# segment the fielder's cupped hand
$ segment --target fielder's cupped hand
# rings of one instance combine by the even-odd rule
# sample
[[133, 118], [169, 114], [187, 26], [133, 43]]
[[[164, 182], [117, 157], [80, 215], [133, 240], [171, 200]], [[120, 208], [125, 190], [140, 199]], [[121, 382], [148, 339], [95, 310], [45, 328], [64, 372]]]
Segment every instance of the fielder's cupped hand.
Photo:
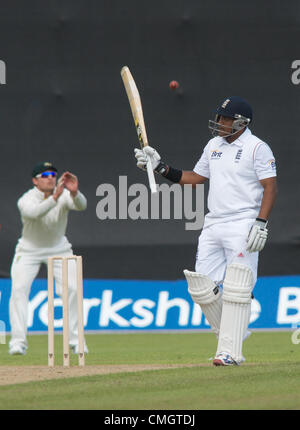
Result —
[[69, 190], [72, 195], [76, 195], [78, 190], [78, 178], [73, 174], [67, 171], [66, 173], [65, 171], [60, 179], [64, 185], [65, 188]]
[[139, 149], [135, 148], [134, 153], [135, 151], [135, 156], [137, 160], [137, 167], [138, 167], [143, 170], [146, 170], [146, 165], [149, 158], [150, 160], [152, 165], [152, 169], [155, 170], [156, 168], [160, 163], [161, 158], [157, 151], [152, 147], [150, 146], [146, 146], [142, 149]]
[[62, 175], [57, 182], [54, 194], [53, 193], [53, 198], [57, 201], [59, 197], [60, 197], [64, 190], [65, 186], [64, 179], [64, 175]]
[[255, 223], [254, 223], [249, 232], [248, 238], [247, 241], [247, 246], [246, 250], [249, 252], [257, 252], [261, 251], [264, 247], [268, 236], [267, 221], [265, 220], [260, 219], [256, 219]]

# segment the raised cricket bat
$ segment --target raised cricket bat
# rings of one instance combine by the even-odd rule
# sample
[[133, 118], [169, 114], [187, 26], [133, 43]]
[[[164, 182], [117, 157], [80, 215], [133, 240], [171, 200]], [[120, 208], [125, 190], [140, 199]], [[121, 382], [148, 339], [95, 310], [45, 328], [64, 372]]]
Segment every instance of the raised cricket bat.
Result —
[[[131, 73], [128, 67], [124, 66], [121, 70], [121, 75], [126, 91], [129, 101], [135, 125], [140, 145], [142, 149], [147, 145], [148, 145], [148, 141], [146, 131], [143, 114], [142, 106], [140, 97], [139, 92], [136, 85]], [[157, 193], [157, 185], [155, 181], [154, 174], [151, 162], [148, 158], [147, 165], [147, 171], [149, 183], [150, 188], [152, 193]]]

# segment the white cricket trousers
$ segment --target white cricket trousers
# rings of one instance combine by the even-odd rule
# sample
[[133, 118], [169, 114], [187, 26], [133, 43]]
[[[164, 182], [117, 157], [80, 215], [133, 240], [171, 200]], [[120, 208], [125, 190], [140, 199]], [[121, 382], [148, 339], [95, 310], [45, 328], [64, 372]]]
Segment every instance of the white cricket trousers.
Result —
[[207, 276], [213, 281], [218, 283], [222, 283], [225, 277], [227, 266], [233, 263], [237, 263], [242, 264], [248, 267], [252, 270], [253, 278], [253, 288], [257, 280], [258, 252], [252, 253], [246, 252], [247, 239], [250, 229], [255, 220], [253, 219], [246, 219], [228, 222], [220, 222], [203, 229], [199, 237], [197, 253], [196, 258], [195, 271]]
[[[39, 271], [42, 263], [48, 265], [48, 257], [60, 255], [61, 257], [73, 255], [72, 251], [68, 250], [69, 251], [51, 254], [47, 253], [20, 254], [16, 252], [11, 267], [11, 274], [12, 284], [11, 295], [9, 303], [9, 311], [11, 330], [11, 339], [9, 345], [10, 348], [17, 344], [22, 344], [27, 348], [27, 343], [26, 336], [27, 332], [28, 310], [28, 303], [31, 286]], [[76, 272], [76, 264], [74, 260], [68, 261], [69, 291], [69, 341], [70, 345], [78, 345], [77, 293]], [[54, 269], [55, 291], [57, 295], [62, 296], [62, 262], [58, 260], [54, 262]]]

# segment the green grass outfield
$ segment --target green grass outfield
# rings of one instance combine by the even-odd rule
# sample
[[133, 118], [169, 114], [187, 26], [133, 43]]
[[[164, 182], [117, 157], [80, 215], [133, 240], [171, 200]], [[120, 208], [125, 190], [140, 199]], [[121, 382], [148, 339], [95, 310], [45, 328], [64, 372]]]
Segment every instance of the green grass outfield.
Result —
[[[47, 380], [0, 386], [0, 409], [48, 409], [157, 410], [258, 409], [300, 409], [300, 344], [292, 344], [291, 332], [254, 332], [244, 344], [245, 365], [232, 367], [213, 367], [209, 358], [214, 356], [216, 345], [216, 338], [212, 333], [186, 332], [188, 333], [134, 334], [90, 334], [86, 336], [90, 352], [86, 357], [86, 366], [154, 364], [172, 364], [177, 365], [202, 364], [202, 366], [97, 375]], [[41, 366], [47, 366], [47, 335], [33, 335], [28, 337], [29, 349], [26, 356], [8, 356], [8, 345], [0, 345], [0, 366], [7, 366]], [[56, 335], [56, 354], [58, 365], [62, 366], [62, 336]], [[70, 365], [74, 367], [77, 362], [73, 354]], [[61, 373], [65, 370], [60, 366]]]

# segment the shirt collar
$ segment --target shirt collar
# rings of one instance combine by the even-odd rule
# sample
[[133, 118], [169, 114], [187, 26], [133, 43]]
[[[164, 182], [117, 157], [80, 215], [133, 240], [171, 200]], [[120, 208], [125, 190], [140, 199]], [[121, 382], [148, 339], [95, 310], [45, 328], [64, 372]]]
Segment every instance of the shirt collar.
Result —
[[226, 139], [225, 138], [221, 138], [221, 140], [220, 145], [224, 144], [231, 145], [235, 145], [240, 147], [244, 146], [243, 145], [252, 133], [251, 132], [249, 128], [247, 127], [244, 132], [240, 135], [238, 139], [234, 140], [232, 143], [228, 143]]
[[35, 185], [33, 189], [35, 193], [40, 200], [43, 200], [45, 197], [44, 192], [40, 191]]

